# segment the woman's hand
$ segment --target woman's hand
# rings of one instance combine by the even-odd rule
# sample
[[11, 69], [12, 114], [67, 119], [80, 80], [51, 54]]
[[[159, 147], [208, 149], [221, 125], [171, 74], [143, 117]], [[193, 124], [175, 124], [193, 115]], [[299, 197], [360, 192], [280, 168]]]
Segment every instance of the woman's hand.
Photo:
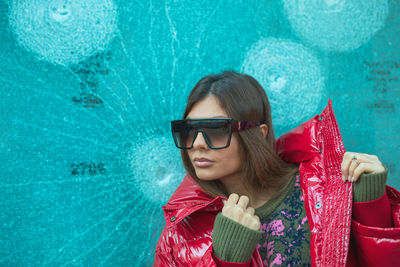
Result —
[[254, 215], [255, 211], [253, 207], [247, 207], [249, 202], [249, 198], [243, 195], [239, 199], [239, 197], [236, 193], [231, 194], [226, 202], [224, 202], [224, 206], [222, 210], [222, 215], [223, 215], [249, 228], [255, 230], [259, 230], [261, 225], [260, 220], [258, 216]]
[[343, 181], [353, 182], [357, 181], [362, 173], [376, 173], [383, 172], [384, 168], [382, 164], [376, 155], [372, 155], [360, 153], [350, 152], [346, 152], [343, 157], [341, 166], [342, 176]]

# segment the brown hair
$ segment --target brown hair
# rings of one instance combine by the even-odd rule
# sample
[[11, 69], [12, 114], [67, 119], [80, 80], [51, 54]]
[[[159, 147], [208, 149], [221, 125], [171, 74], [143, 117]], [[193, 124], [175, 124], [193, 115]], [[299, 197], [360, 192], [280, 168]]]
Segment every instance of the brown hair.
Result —
[[[260, 192], [266, 189], [274, 188], [277, 194], [288, 184], [289, 178], [293, 176], [297, 170], [299, 166], [287, 163], [278, 156], [275, 149], [276, 141], [272, 124], [271, 111], [270, 105], [264, 89], [253, 77], [230, 70], [219, 74], [214, 74], [203, 77], [195, 86], [192, 90], [189, 96], [187, 105], [183, 115], [183, 120], [187, 116], [194, 104], [213, 94], [219, 101], [220, 105], [230, 117], [236, 120], [255, 121], [266, 124], [268, 128], [268, 132], [265, 138], [258, 127], [251, 128], [246, 130], [237, 132], [242, 163], [242, 167], [241, 182], [246, 190], [253, 192]], [[220, 181], [216, 180], [212, 181], [205, 181], [201, 180], [197, 177], [193, 166], [186, 150], [181, 150], [181, 154], [184, 167], [188, 173], [210, 196], [215, 197], [220, 195], [228, 197], [228, 193]]]

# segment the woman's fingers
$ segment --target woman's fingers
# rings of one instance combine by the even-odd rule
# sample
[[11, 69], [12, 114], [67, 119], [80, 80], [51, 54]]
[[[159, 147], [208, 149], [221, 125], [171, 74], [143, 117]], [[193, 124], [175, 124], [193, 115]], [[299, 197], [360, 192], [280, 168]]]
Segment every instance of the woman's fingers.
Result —
[[385, 170], [382, 164], [379, 160], [377, 156], [367, 154], [350, 152], [346, 152], [343, 157], [342, 164], [341, 163], [342, 177], [343, 181], [354, 182], [358, 180], [361, 174], [366, 173], [375, 173], [380, 172]]
[[248, 207], [246, 211], [248, 214], [253, 215], [255, 214], [255, 209], [251, 207]]
[[353, 177], [351, 182], [354, 182], [358, 180], [360, 175], [365, 172], [369, 172], [368, 165], [365, 163], [360, 163], [357, 167], [354, 172]]
[[259, 230], [261, 226], [261, 224], [260, 220], [258, 216], [254, 216], [255, 218], [254, 217], [249, 227], [250, 228], [254, 230]]
[[254, 215], [254, 216], [247, 213], [241, 218], [242, 219], [238, 222], [245, 226], [249, 228], [254, 230], [258, 230], [259, 229], [261, 224], [258, 216]]
[[226, 205], [232, 206], [236, 205], [239, 198], [238, 194], [234, 193], [230, 194], [230, 195], [226, 203]]
[[352, 159], [350, 165], [349, 169], [348, 170], [348, 179], [346, 179], [350, 182], [354, 182], [354, 172], [359, 165], [361, 164], [359, 160], [357, 158], [356, 160]]
[[342, 163], [341, 166], [342, 176], [342, 180], [345, 181], [349, 178], [348, 177], [349, 168], [352, 162], [351, 163], [351, 158], [350, 153], [346, 152], [343, 157]]
[[222, 211], [222, 215], [223, 215], [247, 227], [251, 229], [258, 230], [260, 227], [260, 222], [259, 217], [255, 215], [255, 209], [252, 207], [247, 207], [250, 199], [246, 196], [242, 196], [240, 197], [234, 193], [229, 196], [228, 200], [224, 204]]
[[237, 206], [243, 208], [243, 211], [245, 211], [249, 202], [249, 198], [246, 196], [241, 196], [237, 205], [239, 205]]

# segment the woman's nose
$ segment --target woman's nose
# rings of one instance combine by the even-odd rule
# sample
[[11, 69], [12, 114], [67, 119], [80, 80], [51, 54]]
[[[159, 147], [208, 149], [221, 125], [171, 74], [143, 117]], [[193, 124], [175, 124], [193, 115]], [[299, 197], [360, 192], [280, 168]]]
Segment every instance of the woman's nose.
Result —
[[200, 149], [200, 148], [204, 149], [209, 147], [208, 146], [205, 140], [202, 132], [198, 132], [193, 143], [193, 148]]

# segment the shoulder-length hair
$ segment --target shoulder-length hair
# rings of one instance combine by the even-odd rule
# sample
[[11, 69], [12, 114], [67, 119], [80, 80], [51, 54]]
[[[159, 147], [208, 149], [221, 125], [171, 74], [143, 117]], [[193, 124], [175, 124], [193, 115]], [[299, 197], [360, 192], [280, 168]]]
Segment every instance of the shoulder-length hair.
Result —
[[[239, 143], [240, 156], [242, 163], [242, 171], [240, 180], [246, 190], [253, 192], [261, 192], [267, 189], [274, 189], [277, 194], [285, 188], [289, 180], [298, 170], [298, 166], [283, 161], [277, 154], [276, 149], [276, 141], [272, 121], [270, 104], [264, 89], [253, 77], [230, 70], [219, 74], [214, 74], [203, 77], [195, 86], [192, 90], [188, 98], [188, 102], [183, 115], [184, 120], [192, 108], [196, 103], [211, 95], [215, 96], [218, 100], [220, 105], [226, 112], [228, 116], [236, 120], [253, 121], [260, 122], [268, 126], [268, 132], [265, 138], [259, 128], [255, 127], [242, 131], [237, 132]], [[184, 167], [190, 176], [212, 197], [221, 196], [228, 197], [228, 192], [221, 182], [217, 180], [211, 181], [205, 181], [201, 180], [197, 177], [193, 166], [186, 150], [181, 150], [181, 154]]]

